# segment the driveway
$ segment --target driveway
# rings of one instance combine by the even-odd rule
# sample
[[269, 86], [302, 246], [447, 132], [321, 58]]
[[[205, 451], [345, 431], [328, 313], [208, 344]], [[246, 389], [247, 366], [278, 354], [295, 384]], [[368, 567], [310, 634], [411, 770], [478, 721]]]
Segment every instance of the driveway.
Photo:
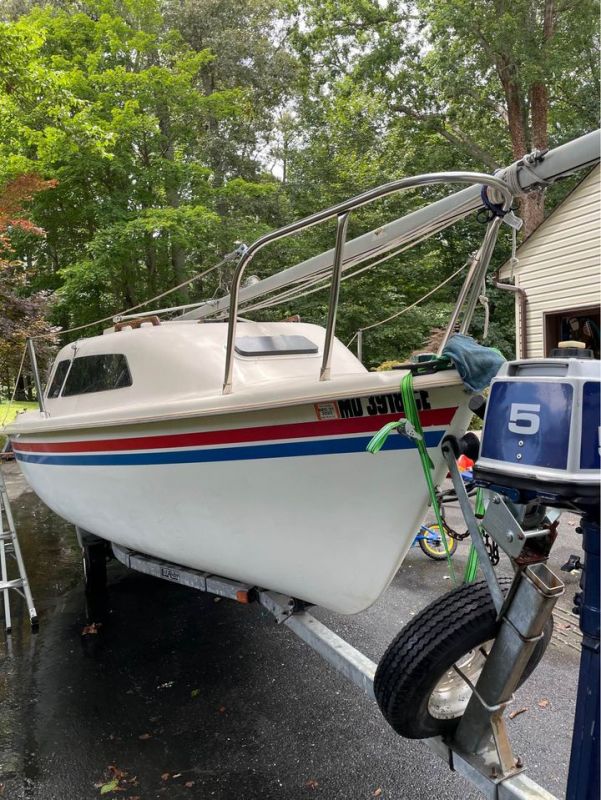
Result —
[[[100, 797], [147, 800], [151, 798], [236, 800], [387, 799], [478, 798], [479, 794], [420, 743], [397, 737], [370, 701], [258, 606], [243, 606], [127, 571], [115, 562], [109, 569], [111, 615], [96, 635], [81, 637], [85, 619], [78, 550], [72, 528], [52, 514], [26, 487], [15, 464], [4, 468], [41, 623], [38, 634], [30, 634], [19, 598], [12, 599], [16, 625], [9, 643], [0, 630], [0, 778], [5, 800], [86, 800]], [[579, 575], [560, 573], [568, 586], [556, 614], [556, 633], [540, 666], [518, 693], [512, 710], [523, 711], [507, 722], [515, 752], [524, 758], [529, 776], [560, 797], [565, 790], [575, 698], [580, 641], [576, 619], [569, 611]], [[450, 587], [447, 564], [428, 559], [415, 547], [383, 597], [370, 610], [348, 618], [317, 609], [315, 615], [376, 661], [398, 630], [412, 615]], [[555, 569], [581, 549], [574, 516], [565, 515], [550, 564]], [[463, 541], [454, 558], [459, 575], [465, 563], [468, 547]]]

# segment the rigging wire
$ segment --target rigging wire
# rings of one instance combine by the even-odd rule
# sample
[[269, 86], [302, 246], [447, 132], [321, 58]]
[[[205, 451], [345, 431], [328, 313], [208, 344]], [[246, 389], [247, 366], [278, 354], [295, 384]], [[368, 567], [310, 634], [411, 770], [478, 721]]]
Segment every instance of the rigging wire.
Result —
[[[88, 323], [62, 330], [55, 330], [31, 337], [32, 340], [50, 338], [87, 329], [106, 322], [113, 322], [131, 313], [192, 284], [221, 267], [243, 252], [240, 247], [228, 254], [219, 262], [208, 269], [155, 296], [115, 314]], [[287, 300], [298, 299], [321, 290], [325, 287], [331, 265], [330, 264], [303, 284], [287, 290], [281, 294], [244, 309], [247, 312], [275, 306]], [[419, 236], [397, 250], [354, 272], [342, 277], [342, 280], [353, 277], [381, 263], [418, 244], [426, 238], [443, 230], [458, 219], [467, 216], [462, 211], [446, 217], [435, 226], [425, 225], [413, 232]], [[197, 304], [190, 304], [157, 310], [163, 313], [206, 305], [206, 300]], [[364, 259], [369, 251], [363, 251], [355, 259]], [[324, 285], [305, 291], [308, 287], [313, 286], [323, 280]], [[216, 309], [214, 313], [223, 313], [224, 310]], [[377, 252], [378, 248], [374, 247], [370, 252]], [[293, 283], [297, 283], [304, 279], [298, 279]], [[213, 316], [210, 312], [205, 316]]]
[[58, 330], [43, 334], [39, 334], [30, 338], [34, 340], [53, 337], [82, 330], [107, 322], [112, 322], [116, 319], [156, 301], [183, 288], [204, 277], [215, 270], [221, 267], [230, 260], [234, 254], [228, 254], [219, 262], [203, 272], [195, 275], [191, 278], [149, 299], [116, 314], [111, 315], [95, 321], [63, 330]]
[[[329, 264], [310, 275], [290, 280], [287, 285], [297, 284], [306, 280], [304, 284], [285, 290], [281, 295], [277, 295], [273, 298], [268, 298], [250, 307], [245, 307], [243, 311], [252, 311], [276, 305], [281, 301], [270, 302], [276, 298], [287, 299], [297, 299], [293, 294], [296, 290], [303, 290], [303, 294], [298, 296], [304, 296], [304, 289], [324, 279], [333, 266]], [[449, 212], [447, 216], [435, 223], [425, 223], [412, 231], [412, 238], [409, 242], [405, 242], [402, 249], [407, 249], [440, 232], [457, 221], [469, 215], [463, 210]], [[351, 257], [343, 264], [343, 268], [350, 269], [353, 263], [360, 263], [368, 258], [370, 254], [376, 255], [383, 250], [379, 244], [371, 248]], [[228, 309], [225, 307], [209, 309], [202, 317], [209, 317], [220, 314], [223, 318], [227, 317]], [[387, 255], [373, 264], [374, 266], [392, 256]], [[371, 264], [352, 274], [355, 275], [370, 268]], [[240, 302], [241, 308], [244, 302], [251, 302], [252, 298]], [[200, 306], [209, 305], [211, 301], [199, 304]], [[342, 280], [352, 276], [344, 276]], [[226, 298], [221, 298], [217, 303], [222, 301]], [[396, 253], [403, 251], [398, 249]], [[278, 290], [273, 288], [273, 292]]]
[[23, 369], [27, 349], [28, 348], [24, 347], [15, 383], [13, 392], [6, 410], [1, 425], [0, 423], [0, 428], [4, 428], [9, 414], [14, 403], [20, 379]]
[[[296, 286], [272, 298], [268, 298], [252, 306], [241, 308], [245, 313], [275, 306], [285, 301], [300, 299], [326, 288], [329, 283], [329, 276], [323, 274], [331, 269], [327, 267], [300, 287]], [[434, 234], [438, 233], [458, 218], [463, 217], [463, 214], [456, 214], [449, 218], [445, 218], [444, 222], [435, 228], [427, 229], [419, 238], [413, 239], [396, 250], [369, 264], [341, 277], [342, 281], [356, 276], [382, 263], [419, 244]], [[324, 280], [324, 285], [306, 291], [304, 290]]]
[[[285, 301], [301, 299], [329, 287], [330, 283], [329, 275], [319, 275], [317, 278], [300, 287], [288, 291], [276, 296], [269, 301], [264, 301], [248, 308], [243, 308], [243, 312], [253, 311], [276, 306]], [[398, 255], [409, 247], [403, 247], [373, 262], [350, 273], [341, 276], [341, 281], [347, 280], [367, 271], [380, 264]], [[306, 291], [304, 290], [321, 281], [322, 285]]]
[[[221, 261], [206, 270], [155, 296], [115, 314], [85, 324], [62, 330], [56, 330], [30, 337], [32, 341], [42, 339], [55, 337], [87, 329], [106, 322], [115, 322], [136, 310], [144, 307], [190, 285], [218, 269], [236, 257], [241, 257], [248, 247], [241, 245], [235, 250], [224, 256]], [[326, 288], [329, 282], [329, 275], [332, 265], [328, 265], [308, 278], [297, 278], [291, 281], [292, 287], [273, 298], [267, 298], [261, 302], [243, 309], [246, 312], [273, 307], [284, 302], [302, 298]], [[413, 231], [416, 236], [399, 248], [340, 278], [345, 280], [363, 273], [413, 247], [435, 234], [439, 233], [459, 219], [465, 218], [465, 212], [459, 211], [444, 218], [435, 225], [427, 224], [421, 226]], [[436, 287], [410, 306], [405, 308], [385, 319], [357, 331], [346, 346], [350, 346], [359, 333], [385, 323], [410, 310], [433, 294], [464, 269], [468, 262]], [[21, 376], [27, 351], [24, 347], [13, 393], [0, 427], [4, 427], [7, 418], [15, 399], [19, 380]], [[163, 313], [205, 306], [207, 301], [155, 310], [154, 313]], [[349, 259], [349, 270], [351, 262], [361, 263], [371, 253], [377, 253], [380, 248], [374, 247]], [[512, 253], [512, 261], [518, 261], [515, 257], [516, 242], [514, 233]], [[227, 309], [217, 309], [213, 313], [223, 312]], [[210, 312], [205, 316], [212, 316]], [[320, 283], [324, 285], [314, 286]]]
[[346, 346], [349, 347], [361, 331], [364, 332], [386, 323], [398, 317], [412, 309], [421, 303], [448, 283], [468, 266], [471, 262], [471, 257], [458, 269], [447, 278], [412, 304], [377, 322], [359, 329], [349, 341]]

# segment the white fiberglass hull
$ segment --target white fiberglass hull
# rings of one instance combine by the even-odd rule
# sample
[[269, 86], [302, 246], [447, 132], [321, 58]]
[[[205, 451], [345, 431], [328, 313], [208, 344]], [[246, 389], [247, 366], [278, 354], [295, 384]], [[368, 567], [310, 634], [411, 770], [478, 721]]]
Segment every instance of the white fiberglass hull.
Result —
[[[375, 456], [364, 451], [368, 439], [386, 422], [401, 416], [390, 411], [393, 401], [365, 397], [244, 413], [98, 429], [25, 435], [13, 438], [14, 451], [26, 478], [36, 492], [56, 513], [80, 527], [119, 545], [159, 558], [290, 595], [346, 614], [364, 610], [380, 596], [394, 575], [411, 544], [427, 507], [427, 496], [418, 453], [413, 443], [397, 433], [390, 436], [386, 448]], [[465, 392], [458, 385], [430, 390], [422, 420], [426, 441], [440, 477], [444, 469], [438, 444], [446, 431], [462, 434], [470, 416]]]

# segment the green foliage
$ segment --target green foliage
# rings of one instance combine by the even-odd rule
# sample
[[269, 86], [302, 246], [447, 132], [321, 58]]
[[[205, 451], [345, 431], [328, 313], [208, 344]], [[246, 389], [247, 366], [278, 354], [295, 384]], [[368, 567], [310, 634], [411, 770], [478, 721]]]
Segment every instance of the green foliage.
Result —
[[[388, 0], [221, 0], [55, 0], [39, 6], [30, 0], [0, 0], [0, 117], [0, 185], [32, 171], [57, 184], [38, 192], [29, 204], [32, 223], [46, 232], [43, 238], [15, 230], [10, 236], [17, 260], [27, 265], [27, 293], [55, 293], [51, 321], [65, 327], [90, 322], [141, 302], [211, 266], [240, 241], [249, 242], [273, 228], [402, 175], [451, 169], [491, 170], [511, 160], [516, 145], [509, 104], [513, 88], [528, 145], [535, 141], [534, 89], [543, 85], [547, 100], [544, 128], [552, 145], [594, 128], [597, 115], [597, 38], [592, 25], [596, 0], [550, 5], [548, 0], [490, 0], [417, 0], [402, 4]], [[346, 343], [361, 329], [410, 305], [456, 270], [479, 244], [483, 230], [473, 218], [343, 285], [337, 331]], [[457, 277], [426, 303], [364, 334], [364, 360], [370, 367], [426, 347], [433, 331], [443, 327], [462, 278]], [[252, 273], [262, 277], [333, 246], [334, 228], [324, 225], [262, 251], [252, 263]], [[349, 239], [440, 196], [434, 186], [422, 192], [399, 195], [352, 214]], [[514, 314], [511, 294], [490, 290], [492, 317], [488, 340], [512, 354]], [[328, 288], [256, 315], [267, 320], [300, 313], [305, 320], [325, 323]], [[170, 297], [168, 304], [216, 296], [229, 291], [230, 265]], [[493, 266], [499, 266], [509, 256], [509, 235], [504, 230]], [[548, 194], [548, 211], [566, 192], [562, 185]], [[554, 12], [551, 36], [545, 26], [545, 8]], [[474, 331], [481, 334], [483, 313], [478, 311]]]
[[0, 449], [5, 445], [6, 436], [1, 432], [3, 427], [6, 426], [12, 422], [18, 414], [24, 411], [37, 409], [38, 406], [37, 402], [29, 402], [17, 401], [11, 404], [9, 401], [2, 401], [0, 398]]
[[[15, 22], [0, 25], [0, 44], [6, 43], [0, 69], [4, 113], [0, 113], [0, 156], [6, 156], [6, 173], [31, 168], [58, 181], [57, 189], [37, 196], [32, 212], [47, 236], [26, 255], [37, 265], [36, 283], [43, 288], [58, 289], [57, 320], [65, 325], [78, 324], [137, 302], [182, 281], [232, 247], [238, 238], [264, 231], [278, 218], [278, 187], [257, 161], [242, 154], [243, 145], [253, 144], [248, 128], [256, 117], [252, 87], [213, 78], [221, 57], [207, 47], [193, 48], [178, 30], [168, 27], [156, 0], [106, 0], [75, 7], [35, 7]], [[232, 153], [215, 152], [215, 140], [227, 141]], [[242, 144], [238, 138], [238, 128], [245, 127]]]

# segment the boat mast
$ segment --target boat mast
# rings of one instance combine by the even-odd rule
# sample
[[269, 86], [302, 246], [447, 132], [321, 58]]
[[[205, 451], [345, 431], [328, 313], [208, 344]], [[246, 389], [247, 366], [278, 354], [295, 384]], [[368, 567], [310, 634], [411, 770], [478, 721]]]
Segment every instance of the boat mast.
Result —
[[[480, 187], [472, 186], [453, 194], [368, 233], [346, 242], [344, 250], [343, 272], [368, 258], [375, 257], [425, 235], [431, 230], [450, 225], [481, 207]], [[514, 178], [511, 184], [517, 195], [556, 181], [598, 162], [600, 158], [600, 144], [599, 131], [594, 131], [549, 151], [538, 161], [535, 156], [521, 167], [510, 166], [498, 173], [497, 177], [506, 180], [510, 172]], [[287, 285], [327, 271], [333, 266], [335, 250], [333, 248], [249, 286], [240, 289], [238, 302], [243, 303]], [[179, 319], [200, 319], [218, 314], [225, 315], [230, 306], [230, 296], [214, 299], [182, 315]]]

